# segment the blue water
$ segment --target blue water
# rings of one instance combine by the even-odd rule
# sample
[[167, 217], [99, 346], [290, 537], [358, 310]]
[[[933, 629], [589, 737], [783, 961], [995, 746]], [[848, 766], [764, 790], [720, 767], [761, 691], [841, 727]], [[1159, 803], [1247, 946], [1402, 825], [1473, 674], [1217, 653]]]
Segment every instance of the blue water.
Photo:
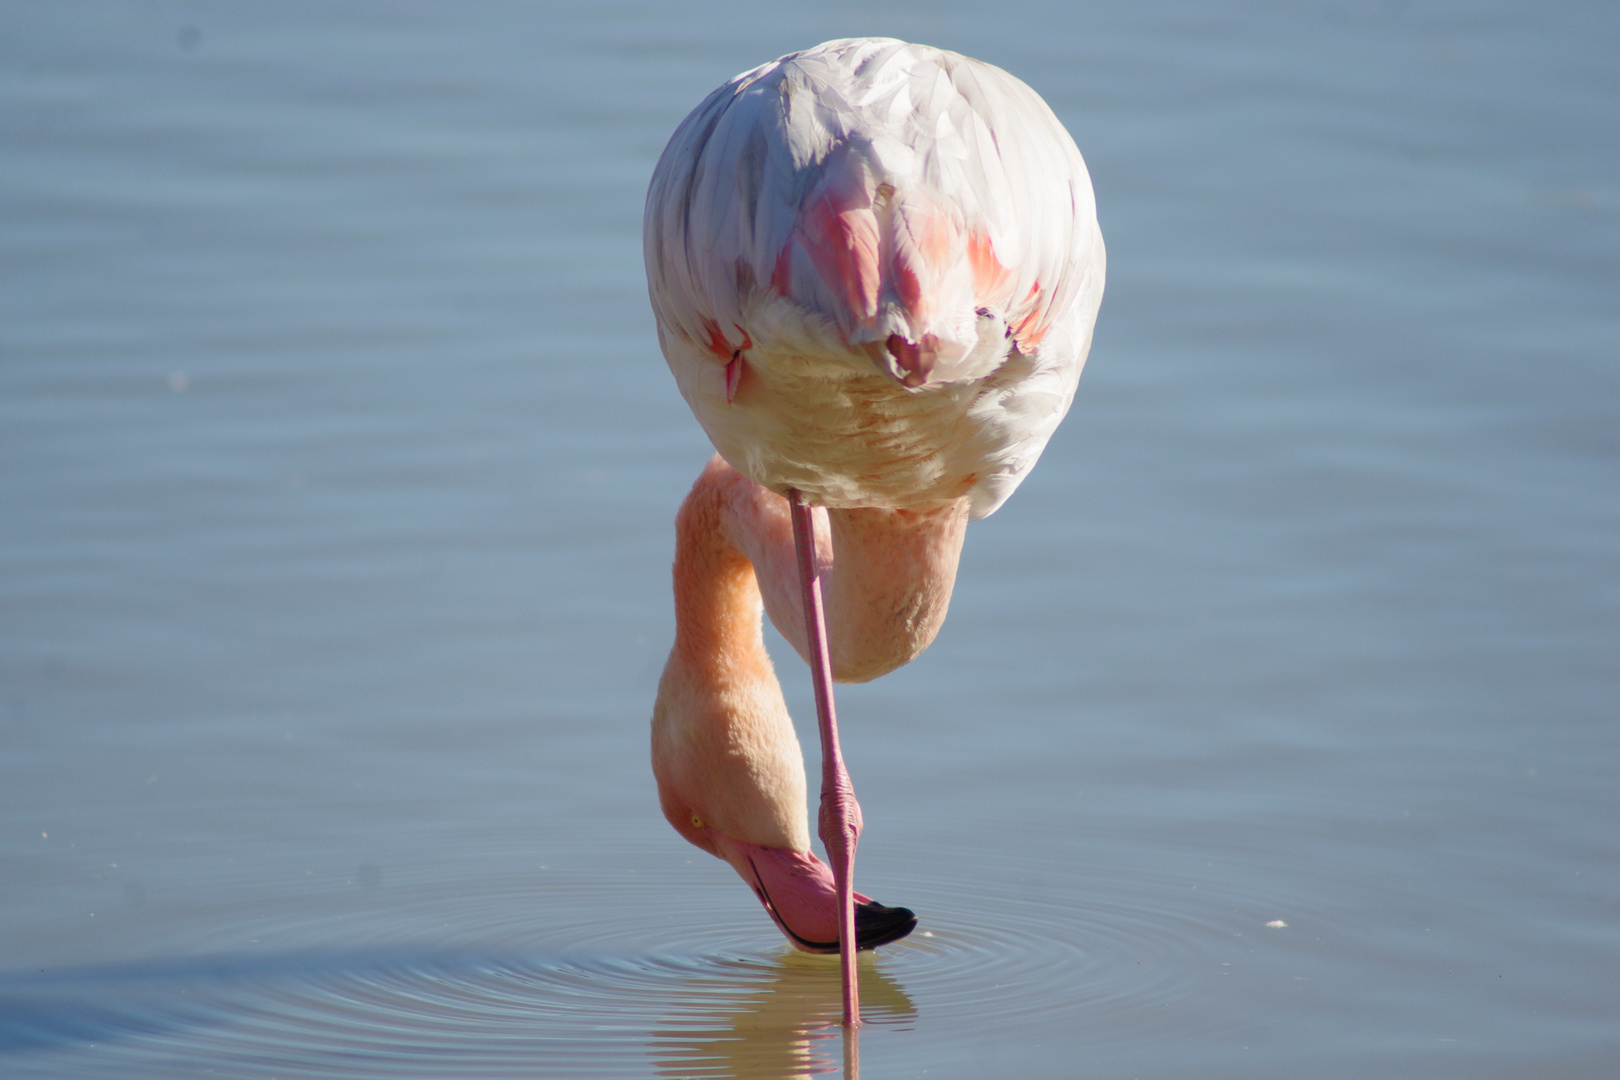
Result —
[[[669, 5], [630, 0], [578, 9], [519, 4], [14, 4], [0, 14], [0, 1073], [8, 1077], [775, 1077], [829, 1073], [872, 1077], [1598, 1077], [1620, 1057], [1620, 13], [1559, 3]], [[921, 914], [918, 934], [862, 962], [868, 1025], [854, 1045], [840, 1036], [835, 968], [790, 952], [729, 869], [682, 843], [659, 817], [646, 758], [646, 720], [670, 632], [671, 514], [709, 451], [658, 357], [639, 261], [641, 199], [656, 155], [684, 112], [733, 72], [830, 37], [874, 32], [922, 40], [1003, 65], [1046, 96], [1088, 157], [1110, 255], [1109, 290], [1076, 407], [1033, 476], [1001, 513], [972, 527], [949, 623], [925, 658], [840, 698], [846, 750], [866, 814], [859, 887]], [[787, 653], [779, 662], [802, 734], [814, 735], [807, 677]]]

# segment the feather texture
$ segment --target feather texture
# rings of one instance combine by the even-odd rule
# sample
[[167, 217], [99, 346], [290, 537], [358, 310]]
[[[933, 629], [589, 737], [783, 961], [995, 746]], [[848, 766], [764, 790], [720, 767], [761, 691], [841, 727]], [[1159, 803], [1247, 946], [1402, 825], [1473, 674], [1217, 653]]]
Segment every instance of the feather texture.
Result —
[[946, 51], [885, 39], [852, 39], [827, 43], [742, 73], [712, 93], [679, 127], [658, 163], [649, 191], [644, 226], [645, 259], [661, 346], [683, 394], [717, 448], [736, 469], [779, 494], [792, 487], [820, 506], [920, 508], [967, 496], [975, 518], [993, 512], [1027, 474], [1069, 406], [1087, 352], [1104, 282], [1104, 251], [1085, 165], [1071, 138], [1043, 101], [1023, 83], [997, 68]]

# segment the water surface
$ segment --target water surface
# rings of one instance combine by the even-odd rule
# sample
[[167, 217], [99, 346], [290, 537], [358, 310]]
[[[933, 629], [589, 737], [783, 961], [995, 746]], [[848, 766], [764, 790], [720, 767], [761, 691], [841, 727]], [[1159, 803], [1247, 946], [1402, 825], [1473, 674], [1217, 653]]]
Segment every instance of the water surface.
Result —
[[[845, 1072], [834, 966], [790, 953], [729, 869], [681, 842], [659, 817], [646, 758], [646, 717], [669, 638], [670, 517], [709, 451], [658, 357], [639, 264], [640, 201], [656, 155], [683, 113], [734, 71], [830, 37], [881, 32], [955, 48], [1009, 68], [1046, 96], [1087, 154], [1110, 251], [1110, 286], [1077, 406], [1028, 484], [970, 535], [950, 622], [925, 658], [839, 700], [865, 818], [860, 887], [922, 915], [919, 934], [862, 962], [867, 1077], [1596, 1077], [1620, 1058], [1619, 544], [1620, 354], [1620, 17], [1572, 5], [1383, 3], [674, 6], [631, 0], [578, 11], [531, 5], [13, 5], [0, 23], [0, 1074], [21, 1077], [770, 1077]], [[780, 655], [800, 732], [813, 734], [807, 677]]]

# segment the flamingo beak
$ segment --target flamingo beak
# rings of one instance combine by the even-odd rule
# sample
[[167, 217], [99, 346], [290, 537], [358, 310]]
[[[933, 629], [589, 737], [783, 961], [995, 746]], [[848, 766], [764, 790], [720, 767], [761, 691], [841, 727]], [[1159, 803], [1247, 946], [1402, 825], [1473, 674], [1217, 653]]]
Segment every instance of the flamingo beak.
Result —
[[[753, 890], [777, 926], [797, 949], [812, 953], [835, 954], [839, 952], [836, 885], [830, 868], [812, 853], [767, 847], [734, 840], [719, 833], [710, 833], [717, 850]], [[901, 939], [915, 929], [918, 920], [910, 909], [885, 906], [858, 892], [854, 894], [857, 949], [866, 951]]]

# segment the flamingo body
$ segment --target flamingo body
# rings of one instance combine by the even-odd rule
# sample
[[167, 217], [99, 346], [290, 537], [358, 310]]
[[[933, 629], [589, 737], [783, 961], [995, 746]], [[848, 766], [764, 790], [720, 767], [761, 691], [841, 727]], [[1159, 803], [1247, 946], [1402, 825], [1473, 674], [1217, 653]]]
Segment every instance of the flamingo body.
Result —
[[1086, 354], [1104, 282], [1104, 254], [1088, 174], [1075, 144], [1044, 102], [1024, 84], [997, 68], [942, 50], [883, 39], [834, 41], [742, 73], [711, 94], [679, 127], [658, 164], [648, 195], [643, 242], [662, 349], [684, 396], [722, 456], [745, 475], [781, 495], [793, 488], [820, 507], [918, 508], [968, 496], [974, 518], [993, 513], [1027, 474], [1070, 405]]

